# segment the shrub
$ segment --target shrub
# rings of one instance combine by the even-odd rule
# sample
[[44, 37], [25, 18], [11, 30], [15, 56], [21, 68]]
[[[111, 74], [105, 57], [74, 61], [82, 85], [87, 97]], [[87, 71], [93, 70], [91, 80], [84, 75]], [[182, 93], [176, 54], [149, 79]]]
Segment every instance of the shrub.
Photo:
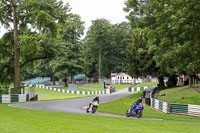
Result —
[[4, 85], [0, 84], [0, 94], [8, 94], [9, 85]]

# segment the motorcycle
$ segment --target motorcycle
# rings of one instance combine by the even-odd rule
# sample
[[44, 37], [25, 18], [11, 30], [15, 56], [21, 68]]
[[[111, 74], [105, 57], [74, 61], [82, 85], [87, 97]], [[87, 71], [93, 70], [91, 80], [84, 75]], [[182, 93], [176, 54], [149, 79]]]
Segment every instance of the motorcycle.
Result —
[[91, 113], [95, 113], [99, 105], [100, 104], [96, 101], [93, 102], [89, 104], [92, 104], [86, 109], [86, 113], [93, 112]]
[[133, 116], [139, 118], [142, 116], [144, 107], [143, 107], [142, 103], [138, 103], [140, 104], [134, 106], [136, 106], [135, 109], [133, 105], [130, 105], [131, 108], [127, 110], [126, 114], [126, 118], [127, 117]]

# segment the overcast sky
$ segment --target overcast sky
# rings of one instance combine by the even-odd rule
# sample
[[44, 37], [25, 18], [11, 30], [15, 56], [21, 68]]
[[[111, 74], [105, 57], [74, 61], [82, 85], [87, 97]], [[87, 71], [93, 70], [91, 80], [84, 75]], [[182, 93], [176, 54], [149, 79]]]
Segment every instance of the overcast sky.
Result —
[[[85, 26], [86, 30], [85, 31], [88, 29], [91, 24], [91, 20], [96, 20], [94, 19], [100, 18], [98, 19], [104, 18], [108, 20], [113, 24], [120, 23], [124, 21], [127, 21], [125, 17], [127, 15], [123, 10], [125, 0], [63, 0], [64, 3], [69, 3], [71, 8], [72, 8], [71, 12], [77, 14], [81, 16], [81, 20], [85, 22]], [[5, 30], [1, 28], [0, 31], [0, 37], [5, 31]]]
[[72, 13], [80, 14], [82, 21], [85, 21], [85, 25], [88, 29], [91, 24], [91, 20], [96, 20], [94, 19], [100, 18], [98, 19], [104, 18], [108, 20], [113, 24], [120, 23], [124, 21], [127, 21], [125, 17], [126, 15], [126, 14], [123, 10], [125, 0], [63, 0], [63, 2], [68, 3], [69, 3], [72, 9]]

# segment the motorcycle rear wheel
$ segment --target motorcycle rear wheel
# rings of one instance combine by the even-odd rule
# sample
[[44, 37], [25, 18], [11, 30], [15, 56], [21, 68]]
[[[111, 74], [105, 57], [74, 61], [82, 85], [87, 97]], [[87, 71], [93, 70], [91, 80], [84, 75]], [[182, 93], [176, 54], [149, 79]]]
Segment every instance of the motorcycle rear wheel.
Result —
[[141, 110], [138, 110], [137, 114], [136, 115], [137, 118], [141, 118], [141, 117], [143, 113]]

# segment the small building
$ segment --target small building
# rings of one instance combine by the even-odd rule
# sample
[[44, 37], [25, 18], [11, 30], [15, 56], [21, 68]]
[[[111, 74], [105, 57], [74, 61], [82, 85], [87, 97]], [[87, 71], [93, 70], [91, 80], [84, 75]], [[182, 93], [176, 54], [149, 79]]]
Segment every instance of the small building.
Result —
[[111, 84], [129, 84], [140, 83], [140, 79], [135, 79], [128, 75], [129, 74], [122, 73], [116, 74], [118, 73], [112, 73], [111, 76]]
[[148, 75], [145, 77], [136, 78], [132, 78], [130, 75], [123, 73], [118, 73], [120, 74], [116, 73], [111, 73], [111, 84], [137, 84], [147, 82], [157, 82], [157, 79], [149, 75]]

